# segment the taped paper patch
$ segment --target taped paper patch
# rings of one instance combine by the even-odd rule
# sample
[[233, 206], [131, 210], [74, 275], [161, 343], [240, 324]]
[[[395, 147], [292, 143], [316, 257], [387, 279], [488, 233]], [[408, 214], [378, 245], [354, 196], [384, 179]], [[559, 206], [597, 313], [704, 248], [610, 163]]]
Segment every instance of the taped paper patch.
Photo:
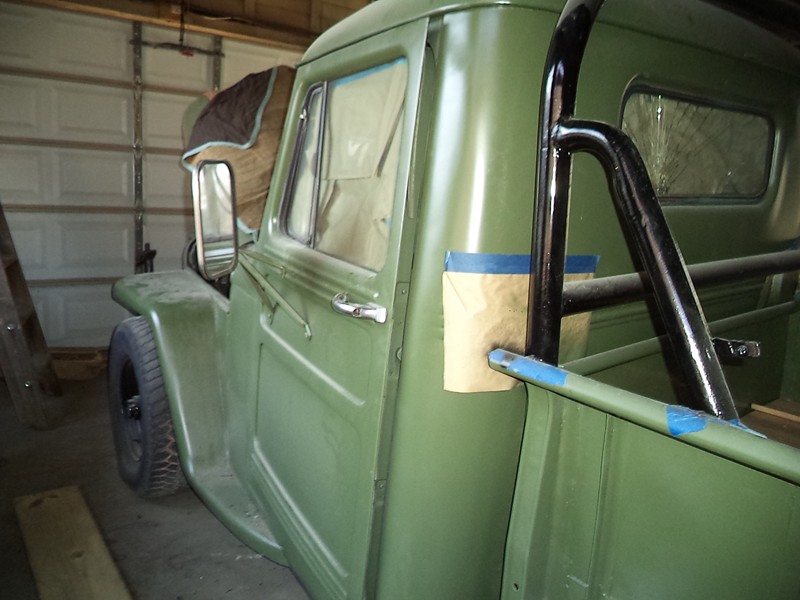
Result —
[[[445, 258], [445, 270], [443, 274], [444, 338], [444, 390], [464, 393], [508, 390], [520, 384], [518, 380], [493, 370], [488, 365], [487, 356], [490, 351], [500, 347], [517, 353], [524, 350], [529, 283], [531, 264], [530, 255], [458, 253], [448, 252]], [[561, 346], [561, 358], [564, 362], [583, 355], [587, 342], [591, 313], [569, 316], [562, 321]], [[598, 256], [567, 256], [565, 275], [567, 282], [593, 278], [598, 262]]]

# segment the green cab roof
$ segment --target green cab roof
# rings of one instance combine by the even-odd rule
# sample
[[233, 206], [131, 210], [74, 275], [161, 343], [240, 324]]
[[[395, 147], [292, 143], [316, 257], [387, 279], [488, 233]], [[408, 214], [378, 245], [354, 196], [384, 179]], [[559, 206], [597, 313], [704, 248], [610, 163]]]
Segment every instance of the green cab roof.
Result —
[[[775, 35], [741, 17], [701, 0], [622, 0], [608, 0], [599, 12], [598, 22], [631, 30], [722, 53], [733, 58], [759, 64], [800, 77], [800, 51]], [[460, 11], [491, 7], [498, 9], [510, 6], [559, 14], [565, 2], [561, 0], [379, 0], [368, 5], [322, 34], [309, 48], [302, 62], [308, 62], [371, 36], [409, 22]]]

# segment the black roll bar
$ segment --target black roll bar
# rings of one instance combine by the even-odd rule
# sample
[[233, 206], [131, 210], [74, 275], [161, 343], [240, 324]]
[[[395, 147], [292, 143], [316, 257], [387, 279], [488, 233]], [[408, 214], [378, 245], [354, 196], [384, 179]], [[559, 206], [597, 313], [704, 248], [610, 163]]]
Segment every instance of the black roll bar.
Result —
[[563, 9], [551, 41], [546, 61], [540, 113], [540, 140], [532, 253], [533, 275], [530, 282], [526, 342], [526, 353], [550, 364], [557, 364], [559, 345], [563, 282], [566, 252], [566, 236], [571, 164], [571, 153], [559, 152], [551, 133], [555, 125], [574, 113], [578, 75], [586, 43], [594, 20], [603, 0], [569, 0]]
[[573, 119], [579, 70], [588, 37], [603, 0], [567, 0], [551, 42], [546, 67], [540, 118], [541, 131], [535, 219], [532, 247], [533, 274], [530, 285], [526, 353], [550, 364], [557, 364], [562, 310], [567, 225], [572, 153], [584, 151], [594, 155], [603, 165], [622, 225], [628, 231], [648, 275], [658, 309], [694, 405], [703, 406], [717, 417], [730, 420], [739, 418], [685, 263], [673, 238], [639, 152], [628, 136], [618, 129], [605, 123]]
[[[563, 315], [569, 315], [638, 301], [647, 297], [651, 292], [647, 273], [630, 273], [589, 280], [565, 282], [563, 293]], [[785, 251], [688, 265], [687, 269], [695, 288], [699, 288], [792, 272], [800, 270], [800, 251], [796, 250]]]

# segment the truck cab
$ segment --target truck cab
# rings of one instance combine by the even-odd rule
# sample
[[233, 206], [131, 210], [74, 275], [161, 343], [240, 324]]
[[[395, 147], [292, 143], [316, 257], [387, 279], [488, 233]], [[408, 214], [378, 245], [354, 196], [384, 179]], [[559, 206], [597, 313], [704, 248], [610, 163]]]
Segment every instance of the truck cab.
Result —
[[[314, 43], [298, 66], [259, 227], [243, 236], [236, 218], [236, 169], [223, 160], [198, 161], [193, 168], [200, 275], [190, 270], [129, 276], [114, 285], [113, 298], [136, 315], [116, 328], [109, 351], [109, 396], [121, 475], [142, 496], [171, 493], [188, 483], [232, 532], [264, 556], [292, 568], [313, 598], [443, 599], [624, 598], [797, 598], [800, 588], [800, 409], [798, 284], [800, 221], [800, 52], [750, 22], [703, 1], [675, 0], [668, 11], [654, 0], [555, 0], [380, 0], [332, 28]], [[224, 275], [230, 286], [207, 285]]]

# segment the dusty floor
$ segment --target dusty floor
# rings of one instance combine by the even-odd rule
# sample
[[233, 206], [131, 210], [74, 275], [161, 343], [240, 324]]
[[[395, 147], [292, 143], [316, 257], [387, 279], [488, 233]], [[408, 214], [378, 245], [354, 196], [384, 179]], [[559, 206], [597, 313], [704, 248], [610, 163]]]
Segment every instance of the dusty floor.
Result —
[[64, 382], [63, 415], [55, 429], [37, 432], [19, 425], [4, 383], [0, 382], [0, 598], [11, 600], [36, 599], [37, 594], [13, 508], [13, 497], [70, 485], [78, 485], [134, 598], [141, 600], [194, 599], [234, 599], [307, 600], [307, 595], [290, 571], [263, 558], [235, 539], [209, 512], [191, 490], [156, 501], [138, 499], [117, 476], [105, 396], [105, 372], [85, 382]]

